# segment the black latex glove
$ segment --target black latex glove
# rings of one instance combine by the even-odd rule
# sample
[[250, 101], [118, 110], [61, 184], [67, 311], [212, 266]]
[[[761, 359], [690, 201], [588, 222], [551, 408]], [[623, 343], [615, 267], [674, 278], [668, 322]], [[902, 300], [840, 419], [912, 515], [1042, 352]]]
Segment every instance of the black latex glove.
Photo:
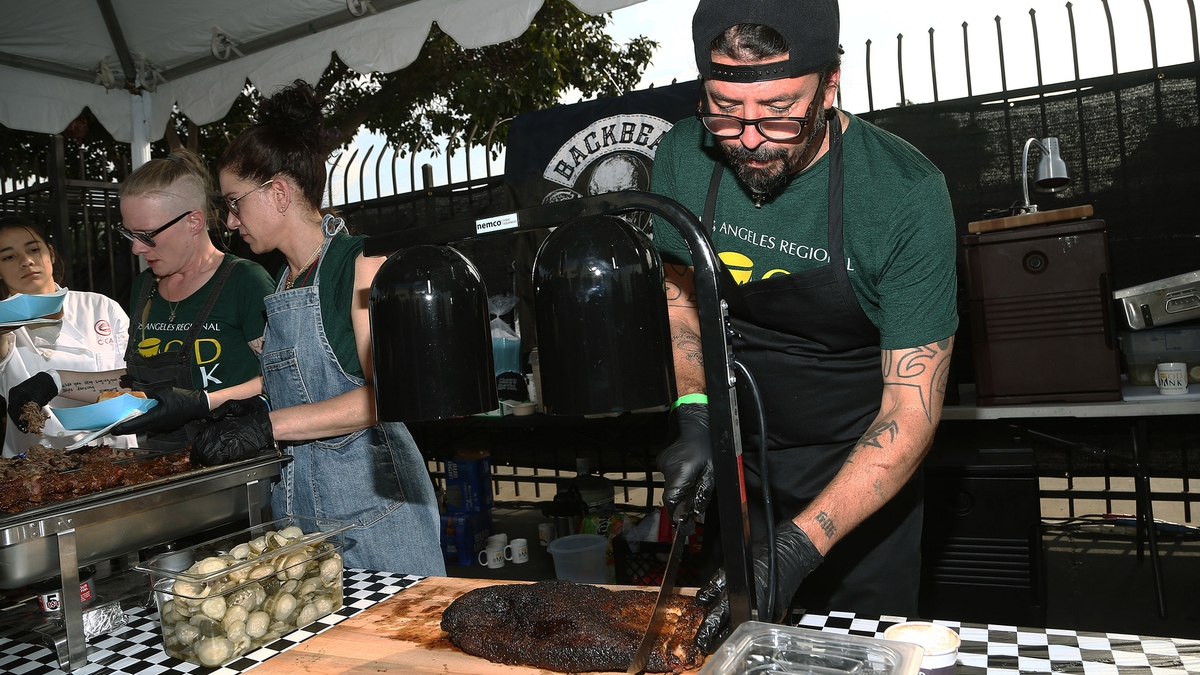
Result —
[[230, 416], [220, 420], [206, 424], [194, 440], [191, 455], [191, 462], [205, 466], [213, 466], [262, 454], [269, 449], [274, 451], [275, 445], [269, 412], [265, 410], [238, 417]]
[[145, 392], [147, 397], [157, 400], [158, 404], [143, 414], [116, 426], [111, 433], [115, 435], [138, 434], [157, 434], [171, 432], [179, 429], [189, 422], [203, 418], [209, 413], [209, 405], [206, 393], [202, 390], [185, 389], [166, 385], [149, 387]]
[[229, 400], [209, 412], [207, 417], [208, 421], [217, 421], [229, 418], [235, 418], [270, 410], [267, 400], [261, 395], [245, 399]]
[[10, 388], [8, 395], [8, 405], [7, 410], [10, 419], [22, 433], [28, 433], [28, 423], [21, 419], [24, 406], [30, 402], [35, 402], [40, 407], [47, 405], [50, 401], [58, 395], [59, 390], [52, 377], [47, 373], [41, 372]]
[[671, 425], [677, 430], [674, 441], [657, 455], [657, 466], [664, 476], [664, 489], [663, 504], [675, 523], [680, 523], [687, 514], [697, 518], [703, 515], [711, 498], [714, 487], [711, 438], [709, 428], [707, 404], [687, 403], [672, 409], [669, 418]]
[[[804, 532], [789, 518], [775, 528], [776, 580], [774, 614], [769, 620], [773, 622], [782, 618], [800, 584], [824, 559]], [[695, 641], [699, 649], [709, 654], [727, 636], [729, 621], [729, 610], [725, 573], [722, 569], [696, 594], [699, 604], [711, 606], [697, 632]], [[758, 608], [766, 608], [769, 574], [768, 556], [770, 539], [764, 538], [756, 541], [752, 548], [751, 568], [753, 573], [754, 591]]]

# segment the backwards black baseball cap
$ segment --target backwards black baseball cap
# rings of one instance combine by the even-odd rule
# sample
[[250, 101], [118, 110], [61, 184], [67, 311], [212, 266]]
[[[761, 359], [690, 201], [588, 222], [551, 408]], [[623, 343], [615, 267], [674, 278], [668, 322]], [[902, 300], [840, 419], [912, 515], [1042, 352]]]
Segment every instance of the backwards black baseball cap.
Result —
[[[701, 0], [693, 17], [693, 39], [697, 66], [702, 77], [730, 82], [753, 82], [796, 77], [816, 71], [834, 60], [841, 52], [839, 45], [840, 18], [838, 0]], [[740, 24], [759, 24], [772, 28], [786, 40], [790, 51], [787, 60], [769, 64], [733, 66], [712, 63], [711, 43], [728, 28]]]

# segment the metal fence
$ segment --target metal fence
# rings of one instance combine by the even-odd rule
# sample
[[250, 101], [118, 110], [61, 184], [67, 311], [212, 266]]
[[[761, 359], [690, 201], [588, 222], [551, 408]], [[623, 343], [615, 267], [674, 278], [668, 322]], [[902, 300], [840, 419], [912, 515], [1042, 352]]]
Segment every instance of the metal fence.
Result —
[[[1043, 95], [1037, 89], [1009, 90], [1007, 69], [1004, 48], [1004, 31], [1002, 18], [998, 15], [994, 18], [1002, 98], [1007, 99]], [[1068, 19], [1072, 59], [1075, 81], [1080, 81], [1080, 53], [1073, 2], [1065, 2]], [[1030, 9], [1029, 13], [1038, 89], [1044, 86], [1041, 41], [1035, 9]], [[1118, 75], [1118, 49], [1113, 14], [1108, 0], [1101, 0], [1106, 20], [1113, 75]], [[975, 97], [972, 75], [969, 24], [962, 22], [963, 66], [965, 72], [968, 100]], [[935, 29], [931, 27], [928, 31], [928, 46], [933, 102], [939, 102], [938, 76]], [[896, 36], [897, 70], [896, 75], [900, 92], [900, 106], [908, 105], [904, 67], [904, 35]], [[1150, 0], [1143, 0], [1149, 34], [1152, 68], [1159, 68], [1159, 52], [1153, 10]], [[865, 44], [865, 77], [867, 86], [869, 111], [875, 111], [874, 96], [875, 83], [872, 68], [873, 40], [867, 40]], [[1193, 61], [1200, 62], [1200, 44], [1194, 0], [1187, 0], [1190, 22], [1193, 51]], [[984, 95], [984, 100], [992, 101], [997, 98], [994, 92]], [[1081, 81], [1080, 86], [1088, 86]]]

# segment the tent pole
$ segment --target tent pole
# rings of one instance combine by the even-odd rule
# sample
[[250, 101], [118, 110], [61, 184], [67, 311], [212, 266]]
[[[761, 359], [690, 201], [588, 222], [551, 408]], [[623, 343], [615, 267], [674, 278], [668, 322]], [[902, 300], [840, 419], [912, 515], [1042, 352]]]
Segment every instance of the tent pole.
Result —
[[131, 109], [131, 124], [132, 128], [131, 139], [131, 169], [135, 170], [150, 160], [150, 137], [148, 125], [151, 107], [151, 93], [143, 91], [143, 93], [130, 95]]

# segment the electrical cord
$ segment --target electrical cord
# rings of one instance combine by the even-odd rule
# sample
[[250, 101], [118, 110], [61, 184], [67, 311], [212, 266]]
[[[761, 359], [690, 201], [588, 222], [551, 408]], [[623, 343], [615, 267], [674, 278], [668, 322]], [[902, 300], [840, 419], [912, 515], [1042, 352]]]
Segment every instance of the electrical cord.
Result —
[[762, 486], [763, 504], [769, 541], [768, 552], [768, 585], [766, 597], [766, 608], [759, 608], [759, 620], [769, 622], [774, 615], [777, 557], [774, 538], [775, 528], [766, 447], [767, 433], [765, 415], [765, 410], [757, 384], [747, 367], [733, 359], [732, 364], [742, 376], [754, 404], [759, 435], [760, 477]]

